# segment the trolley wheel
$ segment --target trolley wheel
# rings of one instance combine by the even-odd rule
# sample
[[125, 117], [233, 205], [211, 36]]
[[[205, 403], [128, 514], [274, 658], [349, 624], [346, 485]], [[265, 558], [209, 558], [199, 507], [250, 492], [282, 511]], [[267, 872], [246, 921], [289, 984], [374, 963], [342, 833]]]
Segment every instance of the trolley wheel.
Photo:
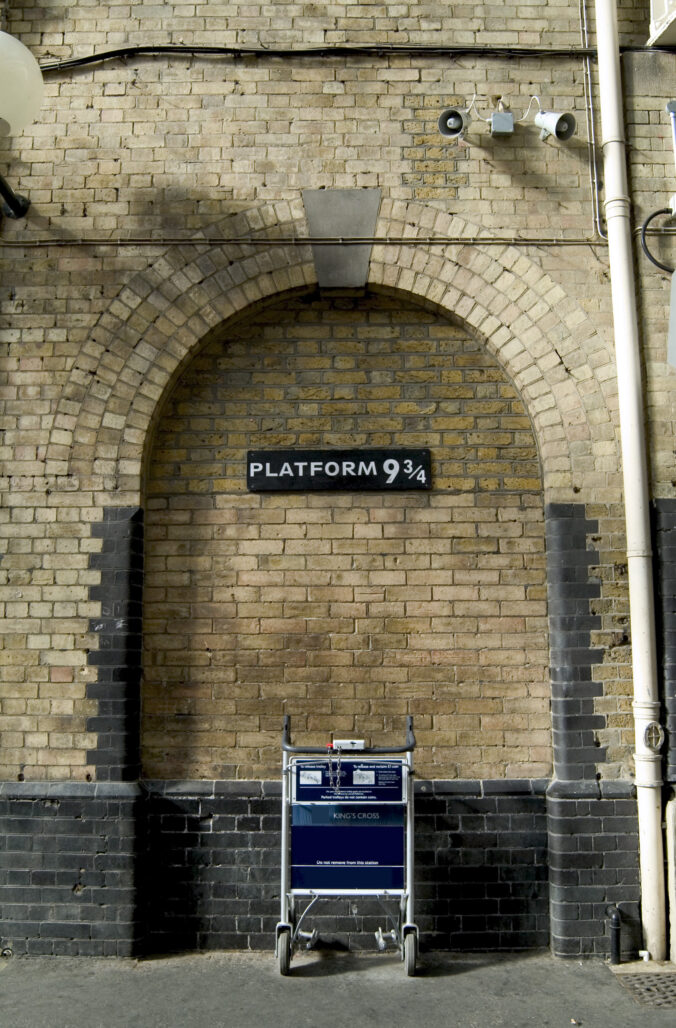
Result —
[[406, 973], [408, 977], [415, 976], [416, 972], [416, 965], [418, 946], [418, 940], [415, 932], [411, 931], [404, 937], [404, 957]]
[[277, 954], [280, 974], [284, 976], [290, 974], [291, 951], [291, 934], [289, 929], [280, 931], [277, 942]]

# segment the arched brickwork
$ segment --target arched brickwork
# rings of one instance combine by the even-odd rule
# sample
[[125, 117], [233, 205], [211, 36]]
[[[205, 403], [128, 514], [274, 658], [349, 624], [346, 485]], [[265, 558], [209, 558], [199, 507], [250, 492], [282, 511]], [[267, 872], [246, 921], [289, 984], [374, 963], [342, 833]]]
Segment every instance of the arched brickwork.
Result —
[[[313, 284], [314, 270], [309, 247], [294, 245], [210, 245], [206, 240], [203, 248], [174, 248], [129, 282], [96, 325], [89, 344], [73, 367], [55, 418], [47, 456], [47, 475], [93, 476], [94, 488], [108, 491], [120, 505], [138, 502], [144, 446], [155, 410], [180, 369], [214, 326], [275, 295]], [[598, 481], [599, 456], [606, 460], [609, 474], [617, 473], [618, 447], [606, 390], [613, 387], [612, 378], [598, 379], [594, 367], [608, 362], [605, 346], [581, 306], [521, 250], [509, 245], [488, 248], [454, 243], [445, 248], [394, 244], [374, 246], [369, 282], [371, 287], [402, 292], [419, 303], [433, 305], [480, 337], [518, 388], [537, 434], [547, 497], [562, 500]], [[470, 223], [421, 204], [384, 200], [377, 229], [378, 237], [473, 237]], [[259, 208], [223, 221], [213, 230], [222, 236], [256, 236], [263, 239], [300, 238], [306, 230], [301, 201]], [[594, 411], [594, 433], [587, 420]]]
[[[289, 713], [296, 735], [319, 747], [333, 732], [384, 745], [409, 713], [415, 716], [418, 774], [431, 779], [545, 778], [551, 771], [544, 517], [540, 465], [531, 424], [514, 387], [495, 359], [467, 329], [396, 294], [321, 296], [312, 291], [282, 298], [215, 332], [181, 374], [156, 424], [145, 477], [145, 562], [142, 751], [143, 776], [152, 779], [274, 779], [278, 768], [279, 725]], [[433, 480], [431, 490], [254, 493], [246, 487], [246, 451], [283, 447], [297, 451], [342, 447], [431, 448]]]
[[[137, 544], [131, 526], [142, 497], [143, 464], [155, 418], [174, 382], [214, 330], [281, 296], [311, 289], [316, 282], [310, 247], [282, 242], [302, 238], [306, 228], [301, 201], [251, 210], [214, 226], [220, 237], [261, 238], [261, 247], [247, 242], [172, 249], [128, 282], [97, 324], [71, 372], [56, 414], [47, 455], [47, 475], [54, 477], [56, 489], [88, 488], [104, 512], [103, 555], [92, 555], [92, 568], [102, 567], [102, 585], [89, 596], [104, 603], [111, 586], [125, 579], [121, 600], [109, 609], [135, 612], [140, 604], [130, 564], [121, 576], [114, 570], [118, 551], [129, 555]], [[373, 248], [368, 287], [438, 311], [482, 342], [515, 386], [535, 431], [545, 499], [563, 522], [596, 497], [602, 478], [607, 502], [620, 502], [619, 451], [614, 414], [614, 379], [608, 349], [582, 307], [522, 250], [507, 244], [484, 248], [456, 241], [476, 235], [468, 222], [424, 205], [384, 201], [376, 231], [378, 238], [418, 238], [420, 245], [378, 244]], [[140, 636], [128, 637], [124, 653], [116, 653], [116, 614], [104, 611], [92, 630], [100, 633], [101, 646], [88, 661], [99, 666], [98, 683], [88, 686], [87, 696], [118, 710], [120, 730], [92, 717], [87, 729], [98, 734], [98, 749], [87, 754], [98, 775], [136, 774], [128, 748], [131, 724], [137, 727]], [[590, 634], [602, 624], [589, 606], [587, 647], [590, 667], [601, 659]], [[589, 711], [581, 706], [577, 714], [585, 737], [584, 758], [599, 744], [586, 721]], [[101, 675], [106, 661], [110, 664], [111, 684], [120, 678], [119, 697], [108, 703], [109, 689]], [[427, 236], [457, 240], [442, 248], [424, 243]], [[557, 659], [569, 660], [563, 652], [574, 641], [565, 635]], [[119, 672], [120, 657], [126, 661], [127, 672]]]

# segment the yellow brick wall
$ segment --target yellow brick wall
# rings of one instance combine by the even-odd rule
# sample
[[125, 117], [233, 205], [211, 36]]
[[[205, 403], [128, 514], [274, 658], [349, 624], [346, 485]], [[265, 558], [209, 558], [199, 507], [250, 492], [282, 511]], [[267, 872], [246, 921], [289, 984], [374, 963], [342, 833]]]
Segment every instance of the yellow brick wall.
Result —
[[[379, 298], [318, 299], [312, 295], [265, 311], [256, 319], [216, 337], [185, 371], [158, 424], [148, 472], [143, 715], [144, 772], [150, 777], [266, 777], [278, 766], [282, 715], [288, 712], [299, 741], [320, 746], [335, 735], [364, 737], [375, 746], [401, 739], [407, 713], [415, 716], [421, 774], [436, 778], [539, 777], [551, 772], [542, 493], [533, 430], [511, 383], [478, 341], [450, 322], [412, 306]], [[246, 493], [246, 449], [283, 447], [430, 446], [434, 486], [430, 492], [257, 494]]]
[[[0, 138], [0, 171], [33, 202], [26, 220], [0, 222], [0, 776], [8, 778], [92, 777], [87, 754], [97, 743], [86, 722], [97, 706], [85, 693], [97, 675], [88, 658], [99, 642], [90, 625], [102, 609], [88, 594], [100, 577], [88, 562], [102, 542], [91, 534], [106, 508], [144, 503], [139, 470], [151, 447], [147, 433], [169, 386], [205, 336], [252, 301], [313, 281], [309, 249], [194, 242], [253, 234], [295, 238], [307, 231], [299, 193], [305, 188], [378, 186], [383, 192], [378, 235], [420, 237], [415, 246], [375, 246], [369, 280], [444, 308], [485, 348], [483, 371], [505, 369], [533, 424], [541, 468], [504, 495], [524, 497], [523, 540], [541, 538], [539, 473], [547, 501], [585, 503], [599, 522], [602, 628], [594, 642], [605, 654], [595, 675], [605, 686], [596, 708], [607, 716], [605, 777], [626, 773], [631, 764], [631, 694], [617, 409], [607, 246], [594, 232], [583, 61], [577, 57], [378, 53], [330, 56], [214, 58], [162, 55], [46, 72], [46, 97], [39, 121], [14, 139]], [[20, 37], [44, 65], [121, 46], [160, 43], [264, 47], [386, 44], [575, 47], [580, 44], [579, 4], [519, 5], [400, 4], [68, 3], [45, 7], [4, 4], [4, 28]], [[640, 52], [622, 56], [634, 225], [674, 193], [673, 149], [664, 106], [673, 93], [673, 57]], [[652, 495], [676, 496], [674, 371], [665, 362], [670, 280], [637, 255]], [[441, 143], [435, 119], [446, 104], [468, 102], [475, 91], [481, 116], [503, 95], [518, 116], [535, 93], [544, 104], [575, 110], [579, 132], [569, 144], [541, 143], [532, 122], [518, 126], [511, 140], [493, 140], [478, 116], [467, 146]], [[484, 443], [477, 492], [455, 445], [440, 456], [446, 412], [437, 414], [435, 464], [444, 488], [429, 497], [429, 510], [442, 510], [441, 497], [454, 497], [447, 526], [480, 509], [503, 474], [504, 444]], [[332, 414], [335, 441], [385, 436], [406, 415], [406, 438], [421, 440], [415, 418], [429, 426], [429, 411], [395, 412], [391, 396], [371, 396], [369, 412]], [[435, 774], [465, 773], [547, 764], [548, 756], [496, 764], [484, 753], [471, 766], [425, 751]], [[645, 44], [650, 4], [624, 0], [618, 5], [623, 44]], [[222, 497], [238, 496], [237, 524], [252, 532], [250, 497], [235, 490], [242, 476], [214, 455]], [[300, 446], [328, 400], [309, 395], [298, 409], [292, 433]], [[146, 723], [146, 761], [157, 772], [171, 763], [193, 774], [192, 751], [164, 763]], [[370, 503], [350, 540], [370, 526], [386, 532]], [[544, 641], [539, 640], [533, 681], [546, 681]], [[425, 235], [469, 240], [466, 246], [428, 246]], [[412, 654], [411, 639], [439, 633], [437, 624], [420, 634], [397, 632]], [[260, 736], [248, 766], [265, 764]], [[212, 755], [194, 773], [227, 766]], [[268, 731], [276, 751], [280, 704]], [[335, 517], [324, 526], [332, 548], [338, 523]], [[400, 524], [420, 531], [411, 507]], [[671, 243], [654, 240], [655, 248], [669, 261]], [[295, 545], [291, 534], [269, 539], [284, 548]], [[344, 381], [357, 371], [345, 352]], [[505, 244], [476, 243], [478, 237], [500, 236]], [[159, 512], [149, 511], [150, 528], [160, 531]], [[329, 516], [317, 497], [306, 509]], [[598, 94], [593, 94], [597, 144], [599, 140]], [[447, 697], [455, 720], [461, 695]], [[286, 518], [274, 531], [292, 532]], [[161, 541], [150, 535], [151, 557]]]

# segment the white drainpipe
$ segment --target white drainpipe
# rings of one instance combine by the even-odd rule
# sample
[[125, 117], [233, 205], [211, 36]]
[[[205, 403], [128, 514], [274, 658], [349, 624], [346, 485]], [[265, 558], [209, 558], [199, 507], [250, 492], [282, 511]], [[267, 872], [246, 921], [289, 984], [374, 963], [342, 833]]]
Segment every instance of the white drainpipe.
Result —
[[627, 179], [616, 0], [596, 0], [596, 28], [605, 178], [605, 208], [608, 235], [619, 402], [627, 544], [634, 696], [635, 758], [639, 832], [642, 919], [645, 948], [654, 960], [666, 960], [666, 917], [662, 821], [661, 732], [656, 650], [648, 478], [637, 309], [633, 265], [632, 233]]

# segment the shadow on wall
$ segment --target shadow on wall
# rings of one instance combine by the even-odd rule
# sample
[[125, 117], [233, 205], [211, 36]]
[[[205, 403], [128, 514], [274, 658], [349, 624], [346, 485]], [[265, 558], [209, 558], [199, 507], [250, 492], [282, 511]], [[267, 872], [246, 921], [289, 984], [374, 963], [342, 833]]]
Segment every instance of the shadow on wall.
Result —
[[[279, 918], [280, 838], [280, 783], [192, 783], [192, 793], [174, 783], [148, 782], [140, 808], [136, 883], [138, 935], [137, 956], [222, 949], [274, 950], [274, 928]], [[416, 918], [421, 928], [423, 948], [460, 951], [537, 949], [549, 946], [549, 901], [544, 783], [516, 783], [514, 792], [489, 795], [476, 782], [476, 796], [442, 791], [442, 783], [421, 784], [416, 813]], [[313, 924], [321, 932], [323, 944], [332, 948], [375, 949], [374, 932], [385, 923], [381, 908], [372, 901], [360, 901], [355, 915], [352, 900], [341, 899], [325, 905]]]
[[274, 949], [274, 936], [279, 910], [279, 844], [281, 798], [256, 784], [222, 782], [214, 792], [214, 783], [192, 783], [192, 794], [172, 793], [171, 783], [147, 783], [138, 827], [137, 920], [142, 925], [138, 956], [220, 949]]

